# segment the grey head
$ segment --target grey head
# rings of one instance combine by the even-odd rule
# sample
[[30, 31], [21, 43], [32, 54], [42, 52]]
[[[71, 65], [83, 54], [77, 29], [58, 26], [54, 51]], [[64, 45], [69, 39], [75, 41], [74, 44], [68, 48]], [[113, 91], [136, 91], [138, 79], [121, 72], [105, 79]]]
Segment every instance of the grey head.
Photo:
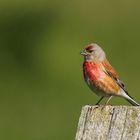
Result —
[[83, 55], [85, 60], [86, 61], [90, 61], [101, 62], [105, 60], [106, 58], [105, 52], [104, 52], [102, 48], [95, 43], [90, 43], [92, 44], [87, 45], [83, 51], [82, 50], [81, 55]]

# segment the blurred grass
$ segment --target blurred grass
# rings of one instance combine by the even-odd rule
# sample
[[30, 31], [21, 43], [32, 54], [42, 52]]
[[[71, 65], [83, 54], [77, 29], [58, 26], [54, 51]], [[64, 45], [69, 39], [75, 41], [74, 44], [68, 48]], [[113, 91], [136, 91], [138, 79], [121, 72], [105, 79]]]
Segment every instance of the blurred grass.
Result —
[[[99, 98], [90, 91], [84, 82], [82, 75], [82, 63], [83, 59], [79, 54], [85, 45], [92, 42], [95, 42], [102, 46], [106, 52], [108, 57], [112, 64], [119, 71], [122, 81], [126, 82], [126, 86], [131, 95], [138, 101], [140, 100], [139, 93], [139, 76], [140, 78], [139, 69], [140, 69], [139, 56], [140, 46], [139, 48], [140, 26], [140, 1], [126, 1], [101, 1], [93, 0], [83, 1], [78, 0], [66, 1], [63, 0], [59, 1], [37, 1], [22, 1], [13, 1], [0, 1], [0, 75], [0, 87], [1, 91], [0, 106], [0, 139], [5, 140], [58, 140], [69, 140], [74, 139], [81, 107], [86, 104], [94, 104]], [[121, 98], [115, 98], [110, 103], [116, 105], [121, 104], [129, 104]]]

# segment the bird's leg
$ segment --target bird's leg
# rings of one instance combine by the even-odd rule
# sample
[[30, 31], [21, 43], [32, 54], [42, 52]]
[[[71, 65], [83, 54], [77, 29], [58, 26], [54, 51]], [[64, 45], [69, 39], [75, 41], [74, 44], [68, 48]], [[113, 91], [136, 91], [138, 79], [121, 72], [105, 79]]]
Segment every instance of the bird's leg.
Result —
[[107, 105], [113, 96], [110, 96], [106, 102], [105, 105]]
[[99, 104], [102, 100], [104, 97], [102, 96], [96, 104], [96, 105], [100, 105]]
[[106, 102], [104, 106], [103, 105], [101, 109], [102, 111], [109, 102], [113, 96], [110, 96]]

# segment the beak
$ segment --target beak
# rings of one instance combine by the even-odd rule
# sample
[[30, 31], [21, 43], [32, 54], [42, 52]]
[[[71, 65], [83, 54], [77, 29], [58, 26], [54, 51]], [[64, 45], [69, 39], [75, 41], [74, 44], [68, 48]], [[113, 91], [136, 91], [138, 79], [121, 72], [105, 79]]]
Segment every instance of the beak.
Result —
[[83, 51], [79, 53], [82, 55], [85, 56], [87, 55], [87, 52]]

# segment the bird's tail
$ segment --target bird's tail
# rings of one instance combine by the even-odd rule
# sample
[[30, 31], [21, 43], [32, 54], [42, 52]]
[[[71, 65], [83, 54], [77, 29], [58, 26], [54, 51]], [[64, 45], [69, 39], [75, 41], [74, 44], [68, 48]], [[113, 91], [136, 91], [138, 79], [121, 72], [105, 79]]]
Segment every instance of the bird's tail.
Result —
[[140, 104], [135, 101], [128, 93], [128, 92], [123, 90], [123, 92], [121, 92], [121, 96], [127, 100], [131, 105], [136, 106], [140, 106]]
[[126, 99], [131, 105], [136, 106], [140, 106], [135, 100], [131, 99]]

